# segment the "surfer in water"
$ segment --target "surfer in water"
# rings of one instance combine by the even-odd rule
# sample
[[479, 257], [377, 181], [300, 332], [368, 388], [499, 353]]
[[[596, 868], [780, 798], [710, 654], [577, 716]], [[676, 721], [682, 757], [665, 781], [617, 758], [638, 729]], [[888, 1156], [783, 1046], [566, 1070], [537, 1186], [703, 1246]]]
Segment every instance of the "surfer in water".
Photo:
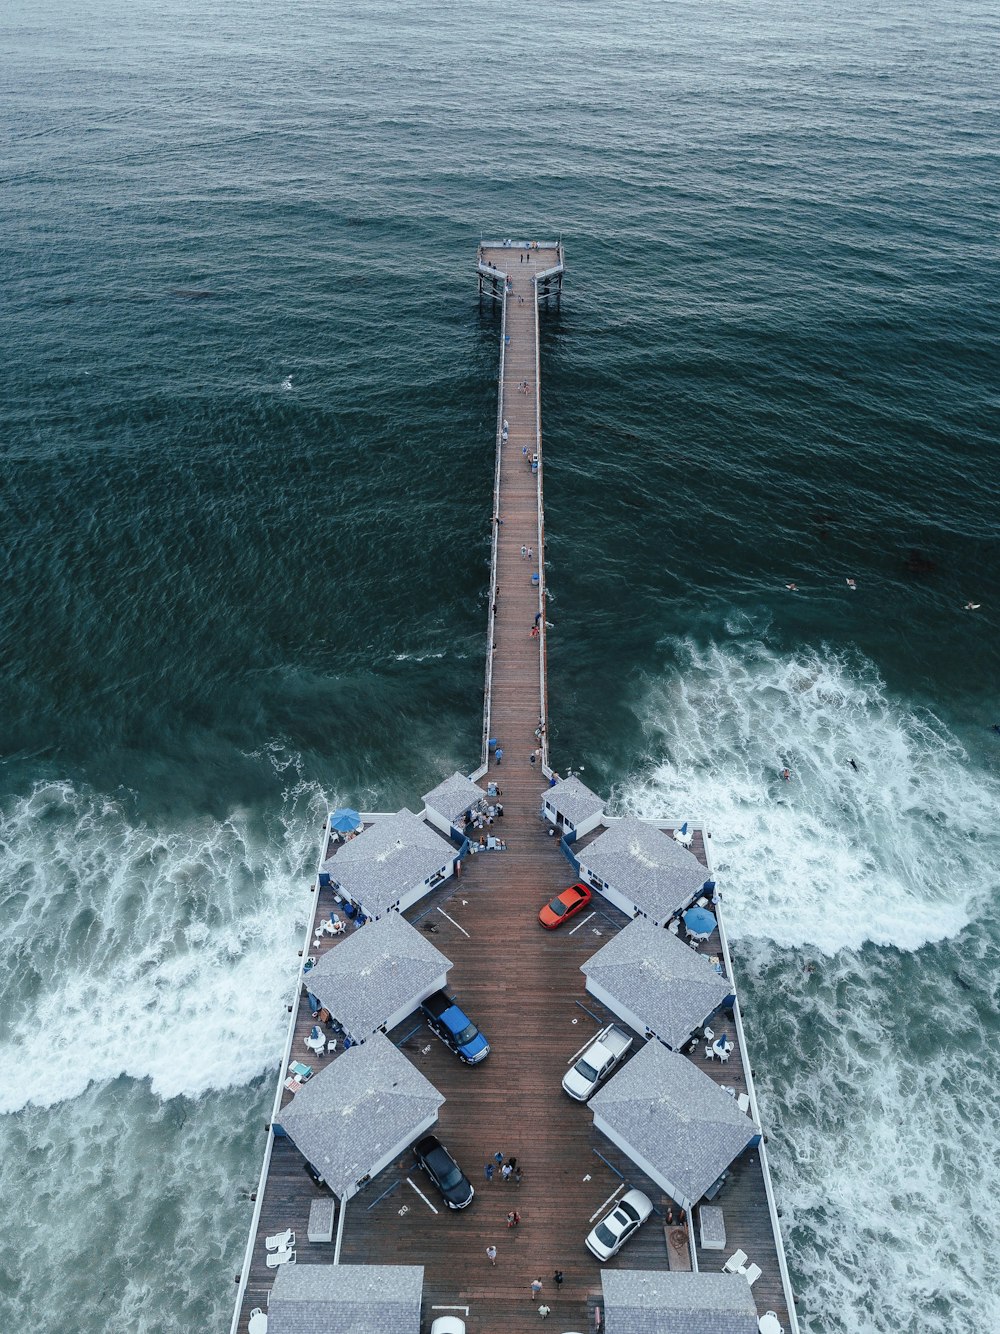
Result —
[[860, 768], [858, 764], [854, 758], [850, 758], [848, 762], [852, 768], [856, 772], [860, 772]]

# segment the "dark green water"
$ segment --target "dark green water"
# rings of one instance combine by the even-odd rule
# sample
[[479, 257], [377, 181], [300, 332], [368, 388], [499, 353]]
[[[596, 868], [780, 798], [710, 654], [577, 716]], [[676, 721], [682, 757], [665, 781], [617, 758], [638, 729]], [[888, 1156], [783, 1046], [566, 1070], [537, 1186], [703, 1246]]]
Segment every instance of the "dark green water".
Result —
[[997, 14], [986, 3], [845, 5], [816, 14], [786, 3], [554, 5], [489, 12], [468, 4], [273, 8], [226, 4], [13, 3], [0, 21], [5, 117], [0, 214], [3, 275], [0, 891], [1, 1219], [19, 1244], [0, 1259], [0, 1326], [99, 1331], [226, 1329], [245, 1236], [321, 813], [327, 798], [380, 809], [405, 803], [478, 755], [498, 329], [475, 298], [474, 253], [479, 234], [564, 236], [569, 268], [564, 297], [542, 331], [554, 755], [627, 809], [706, 820], [724, 887], [803, 1328], [819, 1331], [952, 1331], [1000, 1325], [989, 1255], [995, 1253], [998, 781], [997, 368]]

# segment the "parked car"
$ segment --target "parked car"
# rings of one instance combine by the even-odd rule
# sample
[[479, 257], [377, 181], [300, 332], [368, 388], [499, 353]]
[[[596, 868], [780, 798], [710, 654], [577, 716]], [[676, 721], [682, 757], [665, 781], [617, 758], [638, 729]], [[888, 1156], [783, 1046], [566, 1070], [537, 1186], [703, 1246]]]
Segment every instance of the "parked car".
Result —
[[437, 1317], [431, 1325], [430, 1334], [466, 1334], [466, 1322], [459, 1317], [448, 1315]]
[[585, 884], [578, 882], [564, 890], [541, 909], [538, 920], [548, 929], [554, 929], [561, 925], [579, 912], [590, 903], [592, 896], [591, 889]]
[[572, 1098], [578, 1101], [586, 1101], [595, 1091], [600, 1083], [612, 1072], [632, 1046], [633, 1040], [630, 1035], [612, 1024], [600, 1032], [595, 1039], [564, 1077], [562, 1083], [563, 1090]]
[[490, 1051], [490, 1045], [474, 1023], [468, 1018], [452, 997], [442, 990], [434, 993], [422, 1003], [421, 1010], [431, 1030], [465, 1063], [475, 1064], [484, 1060]]
[[464, 1208], [471, 1203], [475, 1193], [473, 1187], [445, 1146], [433, 1134], [423, 1138], [414, 1145], [414, 1155], [417, 1165], [426, 1172], [449, 1208], [457, 1210]]
[[653, 1211], [653, 1204], [644, 1193], [636, 1188], [627, 1192], [605, 1217], [595, 1227], [586, 1239], [586, 1246], [601, 1261], [608, 1260], [616, 1254]]

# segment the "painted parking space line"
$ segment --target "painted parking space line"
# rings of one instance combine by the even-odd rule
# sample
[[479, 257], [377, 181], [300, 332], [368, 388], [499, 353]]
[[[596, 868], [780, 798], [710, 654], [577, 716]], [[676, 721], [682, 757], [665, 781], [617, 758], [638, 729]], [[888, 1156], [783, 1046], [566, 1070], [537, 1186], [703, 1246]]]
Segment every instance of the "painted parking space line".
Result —
[[623, 1180], [613, 1193], [606, 1199], [592, 1215], [588, 1221], [592, 1223], [612, 1204], [619, 1194], [625, 1190], [625, 1183]]
[[467, 938], [471, 938], [470, 933], [453, 918], [440, 907], [439, 906], [436, 910], [450, 922], [458, 928]]
[[433, 1214], [438, 1214], [438, 1210], [408, 1176], [405, 1180], [424, 1202]]
[[573, 928], [568, 932], [569, 936], [573, 934], [588, 922], [592, 920], [597, 914], [596, 910], [582, 920]]

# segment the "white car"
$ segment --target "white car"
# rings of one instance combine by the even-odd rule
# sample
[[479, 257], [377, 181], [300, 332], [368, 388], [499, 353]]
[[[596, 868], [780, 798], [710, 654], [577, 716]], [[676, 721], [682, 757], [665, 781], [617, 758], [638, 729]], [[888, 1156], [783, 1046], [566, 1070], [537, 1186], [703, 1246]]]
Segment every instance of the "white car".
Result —
[[636, 1188], [627, 1192], [605, 1217], [595, 1227], [586, 1239], [586, 1246], [602, 1262], [613, 1257], [653, 1211], [653, 1204], [644, 1193]]
[[466, 1334], [466, 1326], [465, 1321], [458, 1317], [445, 1315], [437, 1318], [432, 1323], [430, 1334]]
[[598, 1086], [617, 1066], [632, 1046], [632, 1039], [630, 1035], [612, 1024], [601, 1031], [563, 1079], [562, 1088], [574, 1100], [584, 1102], [594, 1093]]

